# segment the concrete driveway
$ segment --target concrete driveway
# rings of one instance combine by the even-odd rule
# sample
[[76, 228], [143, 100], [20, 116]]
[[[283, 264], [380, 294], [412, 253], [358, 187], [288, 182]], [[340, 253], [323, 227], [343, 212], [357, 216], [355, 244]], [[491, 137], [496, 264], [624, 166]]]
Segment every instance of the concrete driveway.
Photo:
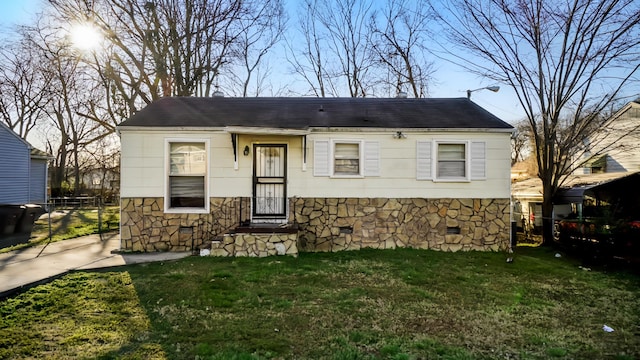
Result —
[[112, 233], [90, 235], [83, 237], [51, 243], [46, 245], [27, 248], [6, 253], [0, 255], [0, 298], [11, 295], [31, 286], [46, 282], [74, 270], [83, 270], [103, 268], [139, 263], [174, 260], [190, 256], [192, 252], [167, 252], [127, 254], [117, 252], [120, 248], [120, 237], [118, 232]]

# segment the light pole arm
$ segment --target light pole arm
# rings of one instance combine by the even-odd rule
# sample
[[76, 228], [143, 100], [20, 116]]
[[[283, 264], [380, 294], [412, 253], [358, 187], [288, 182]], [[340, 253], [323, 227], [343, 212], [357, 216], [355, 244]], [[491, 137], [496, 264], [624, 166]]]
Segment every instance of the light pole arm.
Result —
[[484, 87], [476, 89], [471, 90], [467, 90], [467, 98], [470, 99], [471, 95], [471, 93], [477, 91], [486, 89], [491, 91], [494, 92], [498, 92], [500, 88], [499, 86], [486, 86], [488, 87]]

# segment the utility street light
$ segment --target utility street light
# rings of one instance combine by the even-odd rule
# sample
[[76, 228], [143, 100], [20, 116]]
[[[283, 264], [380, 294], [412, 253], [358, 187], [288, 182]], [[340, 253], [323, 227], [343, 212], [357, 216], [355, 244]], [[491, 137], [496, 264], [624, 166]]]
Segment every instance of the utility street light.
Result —
[[493, 92], [498, 92], [500, 88], [499, 86], [486, 86], [488, 87], [484, 87], [472, 90], [467, 90], [467, 98], [470, 99], [471, 97], [471, 93], [477, 91], [487, 89], [485, 90], [489, 90]]

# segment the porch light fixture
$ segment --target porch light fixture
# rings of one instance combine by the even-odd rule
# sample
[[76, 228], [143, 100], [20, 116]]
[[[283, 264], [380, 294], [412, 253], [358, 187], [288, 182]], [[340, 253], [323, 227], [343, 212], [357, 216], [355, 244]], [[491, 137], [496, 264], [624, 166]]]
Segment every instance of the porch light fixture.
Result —
[[244, 156], [248, 156], [250, 152], [249, 146], [247, 144], [244, 148], [243, 152]]
[[485, 90], [489, 90], [493, 92], [498, 92], [500, 88], [499, 86], [486, 86], [488, 87], [484, 87], [472, 90], [467, 90], [467, 98], [470, 99], [471, 97], [471, 93], [477, 91], [487, 89]]

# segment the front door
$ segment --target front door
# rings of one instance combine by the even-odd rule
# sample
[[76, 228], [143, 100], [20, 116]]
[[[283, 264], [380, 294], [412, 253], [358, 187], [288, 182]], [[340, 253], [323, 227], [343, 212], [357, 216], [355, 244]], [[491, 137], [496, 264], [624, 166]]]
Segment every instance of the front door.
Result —
[[254, 165], [253, 188], [253, 220], [259, 222], [268, 222], [270, 221], [279, 222], [286, 219], [287, 204], [286, 187], [287, 161], [287, 147], [283, 144], [254, 144]]

